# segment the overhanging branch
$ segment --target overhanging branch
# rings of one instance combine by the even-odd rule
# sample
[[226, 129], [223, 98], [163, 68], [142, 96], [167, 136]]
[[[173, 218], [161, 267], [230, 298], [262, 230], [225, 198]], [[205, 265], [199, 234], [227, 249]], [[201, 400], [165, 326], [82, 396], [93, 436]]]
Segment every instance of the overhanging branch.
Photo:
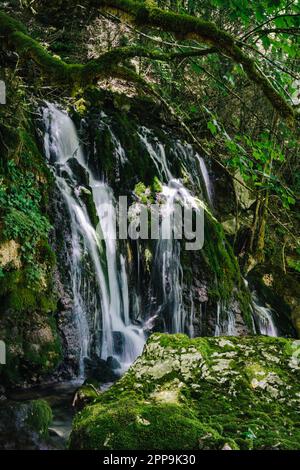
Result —
[[[209, 47], [202, 50], [187, 50], [183, 52], [177, 52], [165, 53], [137, 46], [117, 48], [103, 54], [98, 58], [90, 61], [86, 64], [69, 64], [54, 56], [28, 35], [24, 26], [4, 13], [0, 11], [0, 34], [4, 39], [4, 45], [11, 49], [15, 49], [21, 58], [31, 58], [43, 72], [47, 74], [47, 78], [58, 83], [77, 84], [82, 86], [102, 78], [114, 77], [117, 65], [133, 57], [144, 57], [154, 60], [170, 61], [176, 58], [193, 57], [219, 52], [226, 55], [236, 62], [242, 65], [244, 70], [250, 79], [259, 86], [279, 114], [290, 122], [294, 122], [295, 116], [293, 107], [289, 105], [273, 86], [269, 79], [260, 71], [254, 59], [248, 56], [241, 48], [236, 40], [226, 32], [219, 29], [212, 23], [187, 15], [182, 15], [166, 11], [131, 0], [93, 0], [94, 3], [101, 7], [121, 11], [136, 24], [156, 27], [164, 31], [172, 32], [183, 39], [196, 39]], [[130, 82], [130, 76], [126, 79]]]
[[[100, 78], [114, 77], [116, 73], [117, 67], [120, 63], [126, 63], [126, 60], [136, 57], [142, 57], [159, 61], [168, 61], [190, 57], [200, 57], [216, 52], [216, 48], [209, 48], [166, 53], [145, 48], [147, 47], [133, 46], [116, 48], [102, 54], [96, 59], [90, 61], [85, 64], [69, 64], [51, 54], [35, 40], [28, 35], [23, 25], [2, 12], [0, 12], [0, 34], [4, 39], [5, 46], [13, 49], [18, 53], [21, 58], [29, 58], [51, 79], [58, 83], [86, 85]], [[130, 73], [126, 79], [124, 70], [131, 70], [125, 67], [123, 70], [123, 78], [130, 81], [133, 77]]]
[[221, 53], [225, 53], [234, 61], [242, 65], [245, 72], [248, 76], [250, 80], [257, 84], [274, 107], [281, 116], [290, 121], [294, 120], [295, 114], [293, 109], [277, 91], [273, 86], [270, 80], [264, 75], [260, 71], [256, 65], [255, 60], [247, 55], [238, 45], [237, 41], [228, 33], [218, 28], [213, 23], [185, 14], [179, 14], [161, 9], [151, 5], [133, 0], [92, 0], [92, 4], [102, 9], [120, 13], [125, 17], [126, 21], [130, 21], [137, 25], [154, 27], [164, 31], [172, 32], [182, 39], [195, 39], [202, 43], [206, 44], [217, 49]]

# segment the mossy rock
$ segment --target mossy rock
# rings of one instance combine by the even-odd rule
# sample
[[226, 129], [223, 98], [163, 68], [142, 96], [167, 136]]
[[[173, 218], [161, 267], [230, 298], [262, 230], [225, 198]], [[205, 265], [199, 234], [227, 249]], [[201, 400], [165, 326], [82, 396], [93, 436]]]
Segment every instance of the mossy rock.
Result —
[[[81, 429], [72, 436], [72, 449], [99, 449], [128, 450], [132, 449], [141, 450], [145, 449], [149, 450], [162, 449], [166, 450], [179, 449], [198, 449], [201, 437], [207, 446], [210, 441], [212, 448], [221, 440], [220, 434], [208, 425], [202, 425], [194, 414], [185, 407], [176, 403], [145, 404], [138, 402], [133, 402], [129, 399], [97, 406], [97, 415], [91, 412], [91, 407], [86, 407], [81, 416]], [[88, 428], [88, 434], [84, 431]]]
[[[50, 316], [42, 316], [36, 313], [24, 317], [19, 313], [14, 313], [8, 317], [7, 321], [0, 324], [0, 337], [5, 339], [7, 350], [6, 365], [0, 365], [0, 382], [6, 386], [13, 387], [23, 382], [31, 383], [32, 379], [36, 382], [36, 380], [48, 375], [56, 369], [62, 360], [62, 348], [60, 338], [57, 332], [55, 319]], [[11, 321], [13, 321], [15, 326], [11, 328]]]
[[50, 407], [45, 400], [35, 400], [26, 402], [13, 402], [11, 401], [0, 404], [0, 449], [9, 449], [13, 450], [20, 449], [35, 449], [44, 448], [48, 437], [48, 429], [52, 421], [52, 412]]
[[70, 440], [70, 448], [75, 449], [161, 449], [221, 449], [228, 446], [233, 449], [300, 449], [299, 415], [300, 407], [300, 388], [299, 384], [300, 368], [298, 357], [300, 349], [299, 342], [290, 339], [263, 337], [218, 337], [189, 339], [186, 335], [153, 334], [149, 339], [142, 354], [124, 376], [107, 391], [93, 398], [93, 402], [76, 415]]

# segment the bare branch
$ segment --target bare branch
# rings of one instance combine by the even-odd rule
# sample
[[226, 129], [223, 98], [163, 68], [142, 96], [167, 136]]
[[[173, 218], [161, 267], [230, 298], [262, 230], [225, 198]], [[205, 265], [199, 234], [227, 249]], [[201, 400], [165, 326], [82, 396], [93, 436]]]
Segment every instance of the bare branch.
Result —
[[244, 41], [248, 39], [254, 33], [262, 28], [268, 24], [269, 24], [277, 19], [281, 18], [296, 17], [300, 17], [300, 14], [291, 14], [285, 13], [287, 14], [280, 14], [269, 19], [257, 26], [247, 33], [241, 37], [241, 40]]

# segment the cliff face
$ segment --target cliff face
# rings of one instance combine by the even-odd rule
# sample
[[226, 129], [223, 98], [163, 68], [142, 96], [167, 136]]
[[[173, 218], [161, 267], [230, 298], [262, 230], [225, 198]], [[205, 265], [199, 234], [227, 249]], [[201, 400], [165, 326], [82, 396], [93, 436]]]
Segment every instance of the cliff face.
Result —
[[[10, 386], [54, 380], [57, 367], [66, 379], [78, 373], [78, 357], [79, 349], [72, 286], [75, 278], [70, 263], [74, 250], [70, 228], [70, 215], [63, 198], [56, 186], [41, 145], [40, 133], [47, 131], [37, 121], [33, 121], [25, 110], [12, 97], [18, 85], [11, 84], [8, 90], [11, 98], [9, 106], [2, 109], [2, 126], [6, 137], [2, 150], [2, 185], [0, 259], [1, 268], [0, 289], [1, 300], [0, 333], [7, 346], [7, 365], [1, 369], [3, 383]], [[238, 335], [252, 331], [249, 307], [249, 296], [245, 290], [237, 262], [220, 225], [207, 207], [205, 218], [205, 242], [203, 250], [190, 252], [180, 249], [179, 242], [174, 253], [167, 253], [169, 264], [175, 260], [177, 264], [162, 273], [162, 261], [158, 256], [156, 240], [128, 240], [118, 242], [117, 249], [124, 259], [128, 278], [129, 306], [136, 322], [145, 321], [150, 317], [156, 317], [146, 331], [174, 331], [172, 313], [176, 310], [182, 321], [181, 331], [193, 330], [194, 335], [213, 335], [218, 321], [224, 332], [228, 331], [228, 311], [235, 318]], [[172, 173], [172, 179], [180, 178], [191, 192], [201, 199], [205, 198], [205, 184], [201, 179], [196, 152], [184, 140], [177, 129], [175, 133], [161, 110], [150, 102], [127, 98], [119, 94], [101, 93], [94, 90], [76, 102], [71, 114], [77, 126], [78, 134], [84, 143], [83, 149], [91, 171], [110, 185], [116, 199], [121, 195], [127, 195], [129, 206], [147, 206], [161, 198], [162, 184], [168, 185], [171, 177], [165, 178], [164, 171]], [[74, 180], [73, 192], [81, 191], [78, 203], [86, 209], [90, 222], [95, 228], [99, 220], [86, 172], [74, 158], [71, 164]], [[91, 259], [86, 255], [88, 269], [82, 269], [82, 280], [94, 290], [99, 292]], [[96, 307], [87, 303], [86, 310], [91, 312]], [[117, 277], [121, 275], [121, 266], [117, 266]], [[7, 127], [16, 129], [9, 136]], [[91, 344], [91, 351], [99, 346]], [[220, 317], [215, 316], [219, 308]]]
[[300, 401], [299, 372], [299, 341], [264, 337], [242, 338], [233, 337], [188, 339], [185, 335], [172, 335], [154, 334], [148, 341], [143, 353], [118, 383], [99, 396], [87, 388], [82, 391], [82, 396], [89, 404], [76, 416], [70, 446], [74, 449], [182, 449], [299, 449], [299, 413]]
[[0, 107], [0, 280], [0, 337], [6, 344], [6, 365], [0, 365], [1, 385], [20, 385], [27, 381], [35, 382], [39, 376], [46, 376], [56, 368], [61, 359], [61, 348], [54, 315], [57, 309], [57, 298], [54, 279], [56, 257], [50, 242], [52, 226], [49, 210], [49, 200], [53, 185], [53, 181], [42, 152], [39, 148], [35, 125], [31, 117], [25, 96], [21, 90], [22, 82], [7, 73], [7, 104]]

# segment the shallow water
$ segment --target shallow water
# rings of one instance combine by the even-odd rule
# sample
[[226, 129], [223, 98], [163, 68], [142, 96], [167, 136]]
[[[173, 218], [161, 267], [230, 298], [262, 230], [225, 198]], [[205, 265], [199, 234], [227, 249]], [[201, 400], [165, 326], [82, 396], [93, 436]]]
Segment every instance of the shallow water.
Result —
[[72, 422], [75, 411], [72, 405], [74, 394], [81, 384], [81, 382], [75, 382], [57, 383], [49, 386], [41, 387], [36, 387], [23, 391], [11, 393], [9, 397], [11, 400], [18, 401], [26, 401], [38, 399], [45, 399], [51, 407], [53, 414], [53, 420], [51, 425], [49, 428], [49, 445], [51, 449], [63, 449], [67, 447], [68, 439], [70, 435], [72, 427]]

